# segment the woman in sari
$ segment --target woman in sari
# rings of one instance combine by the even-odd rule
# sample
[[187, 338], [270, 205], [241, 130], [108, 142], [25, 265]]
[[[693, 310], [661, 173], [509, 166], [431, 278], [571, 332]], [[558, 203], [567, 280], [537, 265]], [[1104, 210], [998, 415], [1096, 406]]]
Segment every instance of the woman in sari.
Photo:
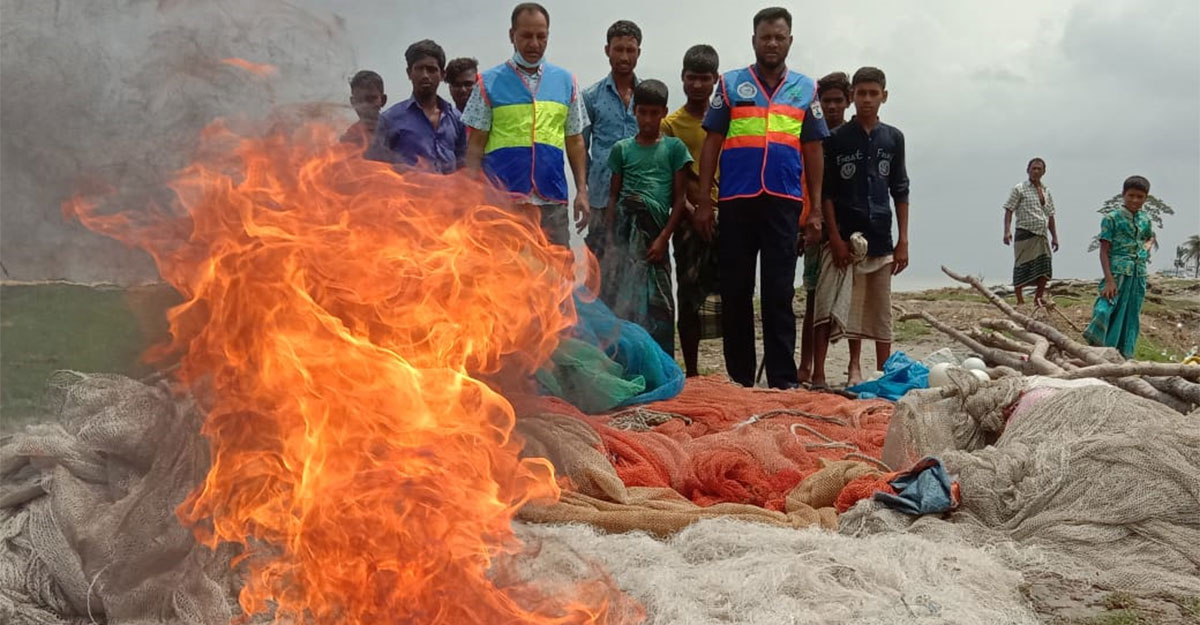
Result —
[[1090, 345], [1116, 347], [1125, 358], [1133, 357], [1140, 327], [1140, 313], [1146, 292], [1149, 251], [1155, 240], [1151, 220], [1141, 209], [1149, 193], [1150, 182], [1142, 176], [1131, 176], [1125, 180], [1123, 187], [1124, 207], [1108, 213], [1102, 218], [1100, 238], [1100, 260], [1104, 278], [1099, 287], [1099, 295], [1094, 305], [1092, 320], [1083, 333]]

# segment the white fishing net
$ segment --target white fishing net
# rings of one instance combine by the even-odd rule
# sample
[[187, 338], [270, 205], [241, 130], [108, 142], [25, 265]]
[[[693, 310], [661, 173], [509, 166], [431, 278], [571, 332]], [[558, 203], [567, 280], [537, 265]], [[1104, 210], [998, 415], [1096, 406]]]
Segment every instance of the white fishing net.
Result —
[[811, 527], [799, 530], [717, 518], [694, 523], [665, 542], [642, 533], [602, 534], [587, 526], [521, 525], [517, 534], [537, 546], [536, 556], [526, 562], [529, 577], [566, 583], [596, 574], [591, 564], [600, 563], [619, 587], [645, 606], [648, 624], [813, 624], [898, 625], [922, 623], [980, 623], [1010, 625], [1040, 622], [1022, 594], [1022, 576], [985, 551], [954, 542], [942, 543], [903, 533], [854, 539]]
[[[931, 517], [915, 520], [864, 501], [840, 518], [841, 533], [860, 536], [906, 532], [939, 540], [954, 540], [982, 546], [1004, 540], [1039, 548], [1053, 557], [1027, 557], [1029, 553], [1012, 549], [1003, 560], [1021, 571], [1031, 581], [1053, 585], [1063, 593], [1096, 587], [1141, 596], [1199, 597], [1200, 589], [1200, 415], [1184, 416], [1165, 406], [1107, 385], [1065, 384], [1026, 377], [968, 389], [965, 397], [941, 398], [936, 391], [911, 394], [900, 401], [895, 428], [913, 435], [892, 447], [937, 454], [960, 482], [963, 501], [951, 522]], [[1008, 422], [995, 443], [970, 451], [944, 451], [927, 447], [954, 431], [969, 432], [971, 423], [985, 424], [998, 414]], [[995, 404], [995, 411], [964, 408]]]
[[[1047, 390], [1026, 384], [999, 439], [974, 451], [947, 451], [939, 455], [962, 484], [963, 507], [947, 519], [929, 516], [915, 520], [864, 501], [841, 518], [841, 535], [815, 529], [797, 530], [728, 519], [702, 520], [663, 542], [642, 533], [602, 534], [587, 526], [517, 525], [532, 549], [515, 561], [523, 578], [551, 588], [602, 573], [646, 607], [648, 623], [1031, 623], [1047, 618], [1059, 596], [1102, 588], [1149, 596], [1200, 596], [1200, 421], [1107, 386]], [[3, 438], [0, 451], [0, 622], [19, 624], [106, 622], [116, 624], [166, 623], [225, 624], [235, 612], [236, 574], [230, 573], [230, 553], [212, 553], [180, 525], [173, 511], [204, 475], [208, 461], [195, 407], [170, 395], [166, 389], [117, 376], [60, 372], [51, 379], [45, 401], [54, 419]], [[921, 421], [964, 421], [963, 400], [926, 392], [903, 400], [905, 413]], [[1013, 396], [1006, 383], [976, 389], [975, 403]]]

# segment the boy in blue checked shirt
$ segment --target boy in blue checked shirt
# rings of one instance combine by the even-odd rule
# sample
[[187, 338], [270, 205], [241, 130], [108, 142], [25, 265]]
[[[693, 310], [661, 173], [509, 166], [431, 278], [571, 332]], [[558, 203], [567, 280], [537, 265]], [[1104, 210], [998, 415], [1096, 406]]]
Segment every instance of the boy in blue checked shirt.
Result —
[[673, 232], [684, 216], [688, 165], [694, 160], [681, 139], [661, 135], [661, 124], [667, 113], [668, 89], [660, 80], [647, 80], [638, 84], [633, 93], [634, 112], [639, 132], [633, 137], [620, 140], [612, 148], [608, 162], [612, 171], [608, 205], [606, 212], [607, 249], [602, 260], [601, 297], [617, 316], [643, 326], [668, 355], [674, 356], [674, 303], [668, 247]]

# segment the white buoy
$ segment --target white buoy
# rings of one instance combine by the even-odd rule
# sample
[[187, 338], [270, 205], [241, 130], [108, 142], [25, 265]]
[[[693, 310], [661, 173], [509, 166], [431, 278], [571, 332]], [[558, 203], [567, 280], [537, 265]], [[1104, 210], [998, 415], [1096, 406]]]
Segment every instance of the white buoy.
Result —
[[977, 370], [982, 371], [987, 368], [986, 363], [981, 359], [977, 357], [969, 357], [963, 361], [963, 367], [968, 370]]
[[945, 386], [951, 382], [947, 372], [952, 365], [950, 363], [942, 362], [936, 364], [930, 369], [929, 380], [929, 384], [930, 388], [937, 388]]
[[970, 369], [969, 372], [977, 378], [981, 382], [989, 382], [991, 379], [987, 372], [981, 369]]

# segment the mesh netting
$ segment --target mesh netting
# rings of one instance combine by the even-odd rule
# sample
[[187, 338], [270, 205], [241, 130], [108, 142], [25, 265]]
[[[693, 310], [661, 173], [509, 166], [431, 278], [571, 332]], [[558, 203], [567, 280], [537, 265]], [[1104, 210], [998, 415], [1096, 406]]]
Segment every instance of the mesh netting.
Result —
[[6, 437], [0, 451], [0, 539], [0, 623], [49, 623], [105, 617], [109, 623], [154, 622], [223, 625], [230, 621], [229, 554], [217, 554], [196, 544], [190, 531], [180, 524], [172, 512], [208, 471], [207, 449], [198, 433], [201, 418], [188, 404], [178, 404], [165, 390], [119, 376], [58, 372], [50, 379], [45, 396], [46, 408], [59, 418]]
[[857, 540], [814, 528], [794, 529], [726, 519], [696, 522], [664, 542], [642, 533], [602, 534], [586, 526], [522, 525], [517, 534], [536, 548], [536, 555], [525, 562], [527, 577], [566, 584], [593, 574], [596, 563], [602, 566], [622, 590], [645, 605], [649, 625], [709, 624], [752, 625], [783, 623], [866, 625], [953, 624], [1025, 625], [1039, 622], [1022, 593], [1022, 576], [985, 550], [953, 542], [938, 542], [907, 534], [879, 535]]
[[[1098, 587], [1148, 595], [1176, 593], [1194, 597], [1200, 589], [1200, 420], [1102, 383], [1070, 384], [1038, 378], [1018, 378], [965, 389], [964, 397], [943, 398], [936, 392], [911, 395], [901, 402], [893, 426], [908, 437], [893, 449], [928, 450], [930, 445], [952, 439], [974, 441], [975, 450], [943, 451], [939, 456], [960, 481], [963, 500], [951, 523], [934, 518], [912, 519], [864, 502], [840, 518], [842, 532], [861, 535], [905, 530], [944, 539], [952, 536], [977, 545], [1010, 540], [1043, 548], [1055, 557], [1036, 561], [1015, 559], [1011, 562], [1032, 577], [1054, 577], [1084, 587]], [[995, 444], [984, 446], [980, 441], [1005, 422], [1009, 418]]]

